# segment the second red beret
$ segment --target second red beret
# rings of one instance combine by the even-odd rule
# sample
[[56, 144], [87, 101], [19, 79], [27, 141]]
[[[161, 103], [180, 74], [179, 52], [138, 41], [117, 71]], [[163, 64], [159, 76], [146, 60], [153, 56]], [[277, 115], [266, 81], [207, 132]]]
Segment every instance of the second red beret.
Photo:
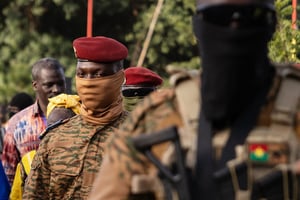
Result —
[[81, 37], [74, 40], [73, 43], [74, 52], [77, 59], [88, 60], [88, 61], [97, 62], [112, 62], [122, 60], [126, 58], [128, 54], [128, 49], [121, 43], [114, 39], [102, 36], [97, 36], [95, 37]]
[[144, 67], [130, 67], [124, 70], [126, 79], [125, 86], [128, 85], [148, 86], [157, 86], [161, 85], [163, 81], [161, 77], [157, 74], [149, 69], [148, 69]]

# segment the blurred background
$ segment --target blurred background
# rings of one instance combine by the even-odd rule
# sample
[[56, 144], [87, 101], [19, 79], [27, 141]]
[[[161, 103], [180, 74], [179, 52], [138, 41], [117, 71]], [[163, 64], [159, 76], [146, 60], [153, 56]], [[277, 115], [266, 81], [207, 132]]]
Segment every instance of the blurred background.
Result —
[[[92, 23], [91, 32], [92, 36], [102, 35], [114, 38], [125, 44], [129, 50], [129, 55], [125, 63], [125, 68], [139, 64], [156, 72], [165, 79], [169, 78], [165, 67], [171, 65], [191, 69], [199, 68], [200, 62], [195, 38], [192, 31], [192, 18], [195, 8], [194, 0], [94, 0], [0, 0], [0, 105], [4, 105], [18, 92], [25, 92], [34, 95], [31, 84], [31, 66], [34, 62], [43, 57], [55, 57], [64, 65], [69, 84], [69, 93], [76, 93], [73, 79], [76, 66], [76, 60], [73, 53], [72, 42], [75, 38], [87, 35], [88, 15], [88, 3], [92, 1]], [[287, 62], [300, 63], [300, 34], [298, 30], [298, 19], [297, 12], [298, 8], [296, 0], [276, 0], [276, 8], [278, 12], [279, 25], [273, 39], [270, 43], [270, 58], [277, 63], [283, 63]], [[148, 39], [149, 45], [145, 48], [145, 42], [150, 29], [153, 33]], [[146, 49], [145, 58], [141, 59], [142, 49]], [[157, 21], [153, 20], [156, 12]]]

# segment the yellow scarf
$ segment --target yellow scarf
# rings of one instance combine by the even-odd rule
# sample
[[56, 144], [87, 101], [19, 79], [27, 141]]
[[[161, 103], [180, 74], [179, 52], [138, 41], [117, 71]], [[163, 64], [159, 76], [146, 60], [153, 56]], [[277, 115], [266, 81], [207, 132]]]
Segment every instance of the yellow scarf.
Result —
[[47, 114], [46, 116], [48, 117], [51, 111], [56, 107], [60, 107], [72, 109], [75, 114], [77, 114], [79, 113], [80, 105], [80, 99], [78, 95], [71, 95], [65, 94], [61, 94], [54, 97], [50, 98], [49, 97], [49, 102], [47, 106]]

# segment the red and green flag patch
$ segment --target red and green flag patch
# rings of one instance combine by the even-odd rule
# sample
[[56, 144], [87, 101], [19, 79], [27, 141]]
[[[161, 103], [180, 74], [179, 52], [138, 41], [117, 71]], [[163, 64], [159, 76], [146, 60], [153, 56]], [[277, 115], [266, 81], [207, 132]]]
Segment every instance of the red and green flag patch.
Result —
[[264, 162], [268, 161], [269, 156], [267, 150], [268, 152], [268, 146], [265, 144], [250, 144], [249, 147], [249, 152], [250, 160], [258, 162]]

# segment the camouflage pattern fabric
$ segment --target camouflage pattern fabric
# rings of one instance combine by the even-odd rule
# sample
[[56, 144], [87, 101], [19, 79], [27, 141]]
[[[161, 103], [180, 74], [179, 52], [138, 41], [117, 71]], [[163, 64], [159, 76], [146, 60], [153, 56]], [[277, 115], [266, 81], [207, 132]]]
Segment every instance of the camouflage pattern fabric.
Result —
[[26, 181], [24, 190], [23, 199], [58, 199], [62, 200], [73, 199], [86, 199], [90, 191], [95, 176], [99, 169], [102, 162], [105, 142], [108, 137], [113, 134], [120, 123], [124, 120], [127, 115], [127, 111], [116, 121], [111, 124], [104, 126], [95, 125], [85, 122], [80, 115], [74, 117], [58, 127], [51, 130], [45, 136], [41, 142], [40, 146], [33, 161], [31, 171]]
[[[134, 174], [139, 174], [156, 175], [156, 168], [140, 153], [134, 149], [128, 139], [129, 137], [144, 133], [145, 134], [151, 133], [173, 125], [180, 127], [184, 124], [178, 112], [178, 104], [175, 97], [175, 91], [171, 89], [164, 89], [159, 91], [155, 91], [144, 99], [132, 112], [114, 136], [108, 141], [106, 151], [107, 153], [103, 161], [103, 164], [94, 185], [89, 199], [117, 200], [126, 199], [137, 199], [141, 200], [146, 199], [151, 199], [151, 195], [147, 194], [143, 195], [139, 194], [131, 194], [131, 179]], [[163, 144], [157, 145], [152, 149], [155, 155], [160, 158], [162, 154], [166, 149], [169, 144]]]
[[[130, 200], [137, 199], [141, 200], [152, 199], [160, 200], [165, 199], [163, 193], [155, 193], [155, 196], [151, 196], [150, 191], [143, 194], [133, 194], [133, 180], [136, 175], [145, 175], [149, 177], [157, 177], [157, 171], [153, 164], [142, 154], [135, 149], [131, 143], [129, 138], [142, 134], [150, 134], [170, 126], [175, 125], [180, 128], [184, 125], [179, 112], [178, 104], [174, 90], [170, 89], [165, 89], [157, 91], [144, 98], [143, 102], [139, 104], [131, 113], [114, 136], [109, 139], [106, 148], [107, 153], [104, 157], [101, 169], [96, 178], [90, 195], [88, 199], [93, 200]], [[267, 98], [267, 104], [261, 108], [261, 112], [258, 118], [257, 126], [269, 126], [271, 121], [270, 116], [274, 106], [274, 101], [276, 98], [276, 92], [280, 84], [280, 78], [275, 76], [273, 85]], [[167, 144], [153, 146], [152, 150], [156, 156], [162, 160], [162, 156], [167, 147]], [[298, 135], [300, 135], [300, 115], [298, 113], [295, 126]]]

